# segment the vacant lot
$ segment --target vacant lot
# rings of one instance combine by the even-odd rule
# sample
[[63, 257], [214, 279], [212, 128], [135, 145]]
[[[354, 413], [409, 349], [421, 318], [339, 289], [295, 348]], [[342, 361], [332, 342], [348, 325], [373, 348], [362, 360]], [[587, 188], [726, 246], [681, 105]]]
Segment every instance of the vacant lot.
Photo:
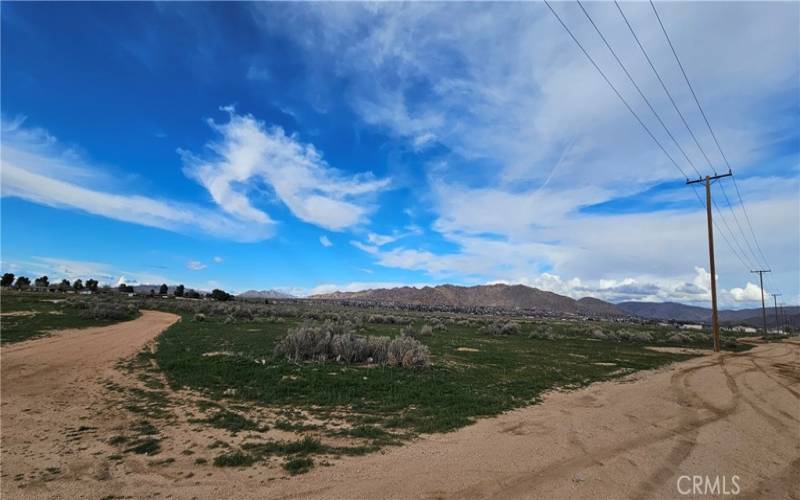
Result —
[[0, 338], [0, 342], [5, 343], [17, 342], [45, 335], [50, 331], [108, 325], [116, 322], [133, 319], [138, 313], [136, 307], [116, 298], [112, 304], [100, 306], [78, 297], [59, 294], [25, 292], [21, 293], [5, 290], [0, 297], [0, 308], [2, 312]]
[[[273, 356], [274, 346], [296, 322], [252, 321], [234, 323], [215, 316], [197, 322], [187, 315], [158, 338], [154, 357], [172, 389], [189, 388], [208, 398], [206, 420], [214, 425], [248, 429], [276, 428], [293, 432], [296, 439], [324, 440], [328, 437], [345, 436], [357, 439], [350, 444], [358, 448], [333, 450], [318, 443], [289, 454], [300, 456], [361, 454], [426, 433], [451, 431], [485, 417], [537, 402], [544, 392], [556, 388], [575, 388], [692, 357], [688, 355], [651, 351], [642, 344], [630, 344], [563, 335], [547, 340], [536, 332], [559, 330], [545, 324], [525, 324], [514, 335], [489, 335], [480, 332], [480, 327], [454, 324], [421, 339], [430, 349], [432, 365], [422, 370], [364, 364], [290, 362]], [[233, 451], [241, 461], [252, 462], [264, 457], [259, 451], [276, 448], [274, 440], [267, 433], [257, 442], [250, 442]], [[398, 336], [402, 327], [395, 324], [367, 324], [360, 330], [362, 335]], [[248, 413], [234, 410], [245, 405], [266, 407], [277, 411], [277, 417], [259, 420]], [[420, 321], [411, 328], [421, 328]], [[224, 412], [216, 404], [227, 407]]]
[[[798, 344], [768, 343], [748, 352], [706, 356], [612, 382], [569, 391], [541, 392], [543, 385], [528, 378], [547, 379], [553, 387], [585, 384], [592, 378], [618, 377], [623, 371], [683, 358], [647, 350], [643, 345], [564, 338], [543, 341], [536, 325], [525, 325], [514, 335], [488, 338], [473, 326], [451, 326], [424, 339], [433, 354], [433, 367], [424, 370], [287, 362], [270, 357], [269, 348], [291, 324], [257, 320], [238, 324], [211, 317], [199, 322], [186, 317], [161, 336], [156, 352], [139, 348], [178, 318], [168, 314], [145, 312], [138, 320], [118, 325], [60, 333], [24, 344], [3, 347], [3, 495], [12, 498], [140, 497], [337, 498], [530, 498], [675, 497], [675, 478], [681, 474], [738, 474], [744, 495], [792, 499], [800, 458], [797, 454]], [[424, 429], [453, 429], [470, 420], [539, 399], [544, 401], [444, 434], [416, 434]], [[366, 333], [396, 334], [400, 325], [366, 325]], [[362, 391], [356, 394], [334, 380], [348, 378]], [[304, 391], [273, 389], [296, 381]], [[417, 435], [406, 447], [387, 446]], [[444, 410], [437, 410], [435, 381]], [[274, 376], [258, 375], [265, 370], [280, 371]], [[384, 388], [366, 383], [377, 378]], [[164, 371], [155, 363], [164, 358]]]

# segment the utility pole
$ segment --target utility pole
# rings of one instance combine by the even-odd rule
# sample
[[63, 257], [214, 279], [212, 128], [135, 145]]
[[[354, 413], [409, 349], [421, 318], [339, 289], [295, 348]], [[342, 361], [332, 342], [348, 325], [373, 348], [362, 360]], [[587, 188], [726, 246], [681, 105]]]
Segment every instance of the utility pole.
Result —
[[781, 324], [784, 332], [788, 331], [787, 330], [787, 326], [788, 326], [784, 309], [784, 304], [782, 301], [780, 305], [780, 310]]
[[711, 285], [712, 307], [712, 329], [714, 345], [714, 352], [720, 352], [720, 346], [719, 326], [717, 305], [716, 284], [715, 259], [713, 237], [712, 207], [711, 194], [711, 181], [730, 176], [732, 176], [732, 171], [727, 173], [718, 175], [710, 176], [691, 181], [687, 180], [686, 185], [704, 182], [706, 191], [706, 202], [709, 250]]
[[774, 300], [774, 307], [776, 326], [776, 334], [778, 334], [780, 329], [780, 327], [778, 313], [777, 297], [783, 295], [781, 294], [774, 293], [770, 295], [772, 295]]
[[763, 329], [764, 335], [767, 335], [767, 331], [766, 314], [764, 294], [763, 279], [763, 273], [767, 272], [771, 272], [771, 270], [754, 270], [750, 272], [759, 274], [760, 280], [760, 284], [762, 307]]

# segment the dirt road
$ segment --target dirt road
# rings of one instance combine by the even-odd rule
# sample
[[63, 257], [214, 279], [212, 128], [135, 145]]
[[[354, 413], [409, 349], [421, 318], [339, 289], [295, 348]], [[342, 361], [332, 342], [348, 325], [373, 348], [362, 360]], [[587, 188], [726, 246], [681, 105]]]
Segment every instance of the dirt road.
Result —
[[273, 492], [275, 498], [546, 498], [550, 499], [599, 498], [676, 498], [692, 488], [692, 479], [678, 480], [682, 475], [726, 478], [727, 491], [733, 493], [735, 475], [740, 498], [800, 498], [800, 342], [761, 345], [746, 353], [708, 356], [634, 377], [629, 383], [600, 383], [575, 392], [552, 394], [541, 404], [480, 422], [457, 432], [430, 437], [381, 457], [353, 460], [344, 465], [317, 471], [301, 480], [282, 483]]
[[[0, 405], [2, 449], [2, 490], [4, 499], [18, 497], [21, 493], [14, 486], [15, 478], [46, 481], [54, 476], [66, 473], [79, 478], [85, 468], [97, 468], [97, 462], [89, 459], [93, 450], [74, 448], [69, 444], [82, 434], [96, 433], [95, 419], [113, 420], [114, 416], [94, 411], [103, 400], [103, 390], [98, 381], [122, 358], [135, 354], [146, 343], [178, 319], [177, 315], [152, 311], [143, 311], [141, 316], [134, 320], [103, 327], [61, 331], [51, 336], [2, 347], [0, 351], [1, 395], [3, 401]], [[103, 476], [103, 471], [97, 470], [94, 475]]]
[[[77, 406], [87, 415], [86, 426], [94, 426], [92, 414], [81, 407], [81, 392], [91, 391], [92, 372], [99, 366], [95, 353], [108, 361], [124, 352], [113, 351], [116, 337], [107, 346], [89, 350], [65, 356], [57, 346], [31, 347], [28, 359], [23, 348], [3, 350], [3, 491], [7, 498], [101, 498], [109, 494], [167, 498], [503, 498], [710, 498], [717, 479], [719, 492], [738, 493], [734, 498], [800, 498], [800, 341], [764, 344], [744, 353], [706, 356], [616, 382], [599, 383], [574, 392], [549, 394], [543, 403], [482, 421], [453, 433], [425, 436], [404, 447], [388, 449], [386, 453], [340, 460], [331, 467], [318, 467], [303, 476], [277, 480], [262, 466], [231, 470], [204, 466], [178, 472], [176, 465], [163, 468], [118, 466], [110, 471], [91, 455], [94, 448], [70, 451], [75, 454], [63, 459], [71, 472], [21, 489], [16, 488], [8, 475], [31, 461], [41, 468], [63, 440], [57, 420]], [[51, 351], [58, 375], [30, 367], [41, 361]], [[171, 316], [147, 316], [153, 331], [170, 323]], [[704, 495], [692, 495], [693, 476], [700, 476]], [[67, 378], [81, 361], [89, 364], [77, 369], [85, 378]], [[56, 400], [48, 407], [45, 394], [55, 394]], [[27, 368], [27, 376], [14, 373]]]

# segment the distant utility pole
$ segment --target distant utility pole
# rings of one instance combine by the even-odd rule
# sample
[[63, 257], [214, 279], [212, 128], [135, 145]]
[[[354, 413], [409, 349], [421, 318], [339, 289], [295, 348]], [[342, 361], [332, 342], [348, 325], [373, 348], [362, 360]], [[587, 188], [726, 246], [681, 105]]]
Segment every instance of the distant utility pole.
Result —
[[780, 305], [780, 310], [781, 324], [783, 328], [783, 331], [786, 332], [787, 330], [788, 325], [785, 313], [784, 307], [784, 303], [782, 301]]
[[776, 334], [779, 333], [780, 328], [778, 312], [777, 297], [783, 295], [778, 293], [774, 293], [770, 295], [772, 295], [774, 300], [774, 308], [776, 324]]
[[760, 278], [760, 284], [762, 307], [763, 329], [764, 335], [767, 335], [767, 331], [766, 314], [764, 294], [763, 279], [763, 273], [771, 272], [771, 270], [754, 270], [750, 273], [758, 273]]
[[711, 284], [712, 306], [712, 328], [714, 343], [714, 352], [720, 352], [720, 341], [717, 302], [715, 265], [713, 235], [711, 188], [711, 181], [730, 176], [733, 174], [729, 171], [728, 173], [719, 175], [709, 176], [692, 181], [686, 180], [687, 185], [704, 182], [706, 191], [706, 198], [707, 218], [709, 249]]

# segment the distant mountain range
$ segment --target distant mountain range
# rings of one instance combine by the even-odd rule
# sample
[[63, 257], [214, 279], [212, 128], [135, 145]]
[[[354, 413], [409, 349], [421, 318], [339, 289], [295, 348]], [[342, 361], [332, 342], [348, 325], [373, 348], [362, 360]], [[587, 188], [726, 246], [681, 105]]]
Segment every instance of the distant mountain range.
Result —
[[[686, 322], [711, 323], [711, 309], [672, 302], [657, 303], [643, 302], [623, 302], [616, 305], [619, 309], [631, 315], [649, 319], [673, 320]], [[719, 319], [721, 323], [736, 324], [745, 324], [760, 327], [763, 323], [762, 308], [752, 308], [739, 310], [719, 310]], [[794, 326], [800, 325], [800, 306], [784, 306], [784, 312], [789, 323]], [[767, 307], [767, 325], [772, 328], [775, 324], [775, 309]]]
[[244, 292], [237, 295], [237, 297], [248, 299], [283, 299], [294, 298], [294, 296], [275, 290], [249, 290]]
[[497, 284], [468, 287], [451, 285], [418, 288], [412, 287], [403, 287], [387, 289], [375, 289], [356, 292], [337, 292], [312, 296], [309, 298], [324, 300], [345, 300], [428, 307], [448, 307], [460, 309], [481, 308], [495, 308], [507, 310], [522, 310], [563, 314], [568, 313], [595, 316], [623, 316], [627, 315], [613, 304], [589, 297], [578, 300], [557, 294], [521, 285], [509, 285]]

